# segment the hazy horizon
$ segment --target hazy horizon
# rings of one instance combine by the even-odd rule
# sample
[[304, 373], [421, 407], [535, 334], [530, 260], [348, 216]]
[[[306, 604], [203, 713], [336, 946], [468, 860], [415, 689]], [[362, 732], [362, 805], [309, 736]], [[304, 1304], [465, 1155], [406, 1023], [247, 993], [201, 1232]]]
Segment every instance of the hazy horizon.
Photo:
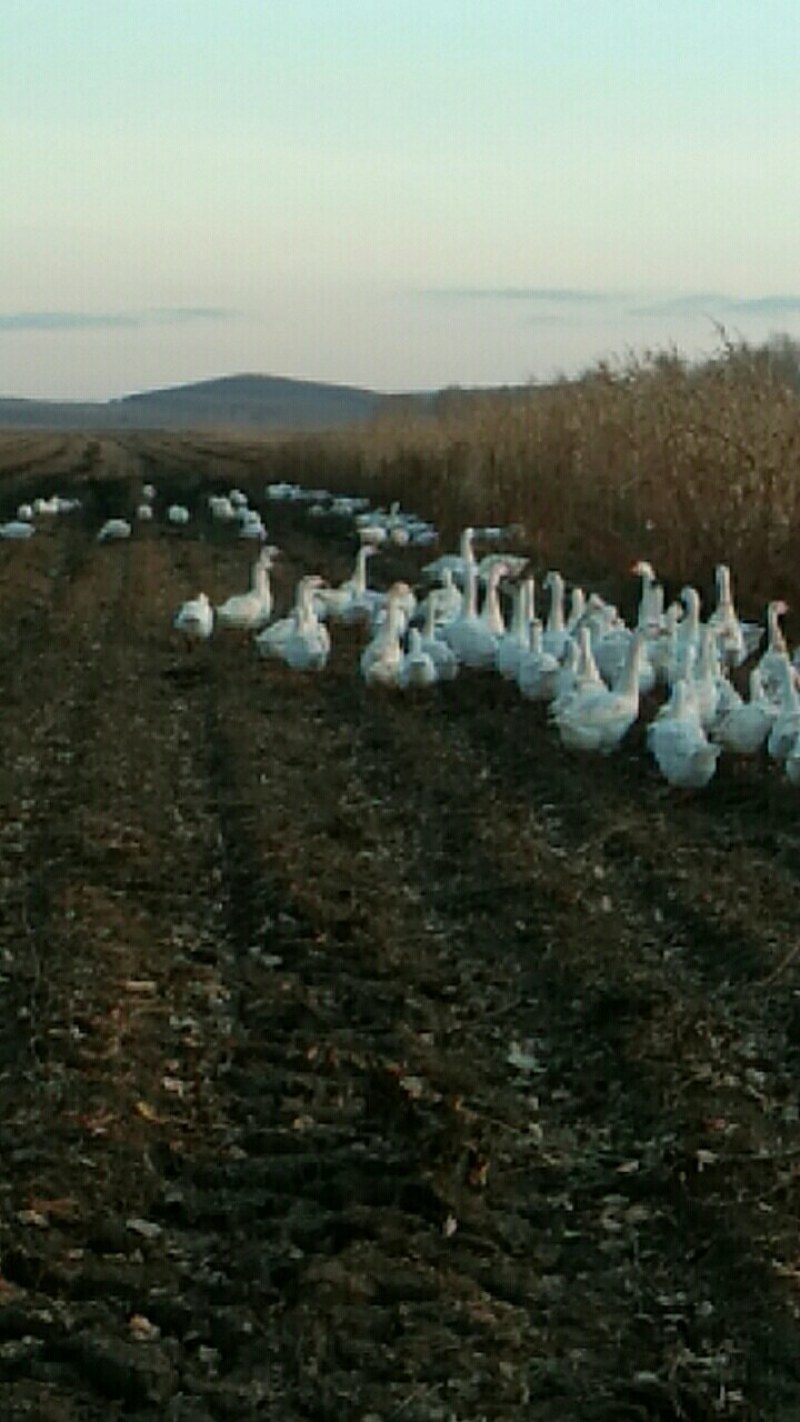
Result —
[[800, 282], [793, 253], [800, 198], [794, 177], [800, 129], [800, 95], [792, 79], [800, 10], [791, 0], [657, 4], [655, 0], [563, 0], [426, 0], [297, 1], [267, 6], [257, 0], [60, 0], [6, 0], [0, 112], [5, 138], [0, 164], [5, 217], [0, 233], [0, 395], [97, 400], [246, 371], [390, 391], [545, 380], [630, 351], [675, 345], [692, 358], [714, 350], [719, 326], [757, 342], [780, 330], [800, 337]]

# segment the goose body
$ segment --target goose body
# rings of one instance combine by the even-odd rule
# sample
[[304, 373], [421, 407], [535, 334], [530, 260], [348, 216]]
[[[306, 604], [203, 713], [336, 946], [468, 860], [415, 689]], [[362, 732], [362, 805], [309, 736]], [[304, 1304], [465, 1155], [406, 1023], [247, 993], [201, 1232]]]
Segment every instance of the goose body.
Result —
[[126, 520], [119, 518], [110, 518], [105, 521], [98, 533], [97, 542], [124, 540], [131, 537], [131, 524]]
[[259, 631], [269, 622], [272, 611], [272, 596], [269, 573], [269, 561], [259, 558], [252, 566], [251, 575], [251, 586], [248, 592], [231, 596], [215, 610], [219, 626], [249, 631]]
[[490, 669], [494, 667], [497, 647], [497, 638], [477, 613], [476, 598], [477, 575], [474, 565], [467, 560], [465, 575], [465, 585], [462, 611], [459, 617], [445, 626], [442, 635], [461, 664], [474, 669]]
[[648, 727], [647, 743], [665, 780], [676, 789], [702, 789], [714, 775], [721, 747], [710, 742], [705, 735], [695, 700], [685, 679], [678, 679], [673, 687], [670, 699], [657, 719]]
[[186, 638], [188, 644], [209, 640], [212, 634], [214, 621], [214, 613], [209, 599], [205, 593], [201, 592], [194, 598], [183, 603], [173, 618], [173, 627]]
[[732, 709], [719, 718], [714, 735], [723, 748], [737, 755], [752, 756], [757, 754], [765, 744], [778, 713], [778, 707], [765, 695], [760, 671], [756, 668], [750, 673], [749, 690], [749, 700]]
[[530, 700], [550, 702], [556, 694], [560, 665], [558, 659], [550, 652], [545, 649], [543, 626], [537, 618], [530, 625], [529, 637], [530, 641], [529, 649], [521, 655], [518, 666], [517, 681], [521, 694]]
[[32, 536], [35, 530], [33, 524], [25, 520], [18, 519], [9, 521], [0, 525], [0, 538], [10, 540], [18, 540], [20, 541], [28, 539]]
[[785, 760], [791, 751], [800, 733], [800, 699], [797, 689], [794, 672], [788, 657], [784, 656], [783, 661], [776, 663], [775, 672], [780, 689], [780, 697], [777, 714], [771, 727], [767, 741], [768, 754], [775, 760]]
[[565, 707], [554, 716], [563, 744], [572, 749], [607, 754], [615, 750], [628, 730], [637, 718], [639, 709], [639, 668], [644, 642], [644, 633], [638, 632], [633, 635], [627, 652], [625, 664], [614, 688], [591, 688], [570, 698]]
[[437, 682], [437, 672], [433, 659], [423, 645], [422, 633], [416, 628], [412, 628], [409, 634], [409, 648], [402, 662], [397, 683], [404, 689], [426, 688]]
[[174, 504], [169, 506], [167, 513], [167, 518], [170, 523], [176, 526], [182, 526], [188, 524], [190, 515], [188, 510], [185, 506]]

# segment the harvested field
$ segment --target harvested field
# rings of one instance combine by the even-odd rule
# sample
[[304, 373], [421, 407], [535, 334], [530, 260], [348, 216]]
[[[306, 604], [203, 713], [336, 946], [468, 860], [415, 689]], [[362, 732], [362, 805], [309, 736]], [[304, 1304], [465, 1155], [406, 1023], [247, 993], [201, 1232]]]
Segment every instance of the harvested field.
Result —
[[[478, 673], [405, 700], [365, 689], [356, 673], [359, 633], [340, 631], [327, 672], [309, 679], [258, 660], [246, 638], [222, 636], [187, 656], [169, 631], [174, 608], [203, 587], [216, 602], [245, 584], [251, 551], [205, 517], [205, 494], [237, 482], [263, 507], [264, 472], [222, 444], [139, 434], [122, 439], [17, 435], [0, 442], [0, 513], [37, 494], [80, 495], [84, 506], [23, 543], [0, 544], [0, 629], [4, 742], [0, 786], [0, 1383], [7, 1422], [106, 1422], [114, 1418], [296, 1422], [623, 1422], [800, 1418], [800, 1069], [800, 799], [765, 766], [724, 767], [705, 793], [677, 800], [659, 782], [637, 734], [603, 764], [570, 757], [516, 689]], [[300, 569], [340, 578], [351, 567], [353, 536], [290, 505], [267, 509], [270, 534], [282, 548], [274, 583], [283, 607]], [[129, 543], [97, 545], [100, 521], [135, 509], [145, 480], [199, 512], [186, 529], [140, 526]], [[415, 575], [425, 556], [400, 550], [374, 561], [375, 579]]]

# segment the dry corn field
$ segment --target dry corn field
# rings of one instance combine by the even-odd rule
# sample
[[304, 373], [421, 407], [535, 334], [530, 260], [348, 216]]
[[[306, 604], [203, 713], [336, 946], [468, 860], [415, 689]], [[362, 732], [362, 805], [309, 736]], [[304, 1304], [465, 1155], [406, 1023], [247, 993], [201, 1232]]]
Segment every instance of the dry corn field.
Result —
[[[561, 750], [543, 714], [498, 678], [472, 674], [405, 700], [365, 688], [357, 674], [360, 632], [338, 629], [326, 672], [309, 678], [258, 660], [247, 637], [221, 634], [189, 655], [170, 633], [175, 607], [202, 588], [217, 602], [245, 584], [251, 552], [207, 516], [206, 495], [238, 485], [262, 509], [280, 553], [273, 582], [283, 609], [302, 570], [338, 581], [352, 568], [353, 529], [262, 498], [266, 482], [282, 477], [400, 500], [452, 533], [462, 521], [523, 522], [534, 565], [605, 578], [619, 595], [632, 557], [649, 557], [668, 579], [708, 576], [717, 556], [731, 562], [746, 613], [797, 584], [796, 412], [780, 389], [758, 404], [767, 378], [744, 362], [680, 392], [689, 377], [667, 367], [626, 383], [595, 376], [568, 402], [562, 391], [323, 442], [148, 435], [90, 437], [10, 434], [0, 439], [0, 515], [10, 519], [20, 501], [57, 492], [83, 503], [24, 542], [0, 543], [3, 759], [0, 774], [0, 1378], [3, 1419], [330, 1422], [614, 1422], [800, 1418], [800, 799], [765, 766], [723, 767], [706, 793], [677, 800], [658, 779], [635, 731], [615, 758], [587, 763]], [[96, 543], [104, 518], [130, 514], [152, 480], [158, 517], [123, 543]], [[374, 581], [416, 580], [428, 550], [394, 549], [374, 561]], [[193, 514], [186, 528], [169, 528], [162, 512], [177, 497]], [[676, 389], [692, 418], [675, 423]]]

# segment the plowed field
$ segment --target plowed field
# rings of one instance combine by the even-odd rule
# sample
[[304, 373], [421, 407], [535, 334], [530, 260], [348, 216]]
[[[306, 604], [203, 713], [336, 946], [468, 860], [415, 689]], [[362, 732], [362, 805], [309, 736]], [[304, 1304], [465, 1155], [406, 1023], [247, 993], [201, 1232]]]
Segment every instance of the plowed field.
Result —
[[[681, 800], [662, 787], [635, 732], [619, 755], [602, 764], [564, 753], [540, 713], [497, 677], [476, 674], [404, 699], [365, 689], [357, 674], [358, 631], [339, 631], [326, 673], [308, 678], [259, 660], [247, 639], [226, 633], [189, 656], [170, 633], [174, 608], [202, 588], [217, 602], [246, 585], [252, 548], [207, 519], [204, 495], [239, 483], [262, 509], [265, 476], [255, 455], [176, 437], [86, 438], [18, 435], [0, 441], [0, 514], [35, 494], [80, 495], [81, 511], [46, 522], [28, 543], [0, 543], [0, 663], [3, 743], [0, 782], [0, 1416], [46, 1422], [124, 1418], [293, 1422], [543, 1422], [558, 1419], [800, 1419], [800, 800], [767, 765], [723, 768], [705, 793]], [[285, 505], [265, 509], [272, 539], [283, 549], [274, 577], [279, 611], [303, 569], [339, 580], [352, 566], [352, 531]], [[159, 518], [125, 543], [97, 545], [101, 520], [134, 509], [144, 480], [157, 484]], [[372, 581], [415, 580], [422, 556], [400, 550], [373, 561]], [[178, 496], [197, 514], [185, 529], [168, 529], [162, 510]]]

